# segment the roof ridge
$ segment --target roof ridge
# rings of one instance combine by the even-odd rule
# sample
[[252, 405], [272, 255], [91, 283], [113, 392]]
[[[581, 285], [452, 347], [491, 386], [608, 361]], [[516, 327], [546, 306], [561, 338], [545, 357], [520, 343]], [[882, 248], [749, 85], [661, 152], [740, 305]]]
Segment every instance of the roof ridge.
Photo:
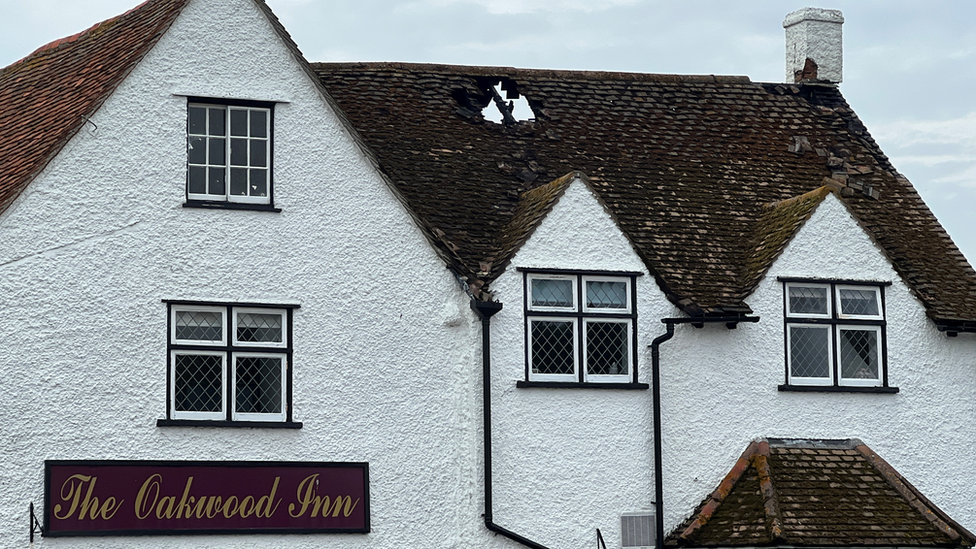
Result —
[[440, 72], [470, 76], [497, 76], [501, 75], [517, 77], [521, 75], [542, 76], [563, 79], [570, 77], [582, 80], [622, 80], [648, 82], [665, 82], [682, 83], [686, 82], [707, 83], [752, 84], [752, 80], [746, 75], [725, 75], [675, 74], [628, 72], [555, 69], [543, 69], [496, 66], [477, 66], [429, 63], [390, 62], [311, 62], [312, 69], [333, 72], [348, 70], [374, 70]]
[[[759, 452], [760, 445], [766, 441], [752, 441], [716, 489], [709, 495], [706, 503], [701, 506], [694, 521], [678, 536], [680, 542], [690, 542], [692, 536], [708, 523], [726, 497], [727, 497], [746, 471], [752, 466], [751, 458]], [[765, 449], [768, 456], [768, 442]]]

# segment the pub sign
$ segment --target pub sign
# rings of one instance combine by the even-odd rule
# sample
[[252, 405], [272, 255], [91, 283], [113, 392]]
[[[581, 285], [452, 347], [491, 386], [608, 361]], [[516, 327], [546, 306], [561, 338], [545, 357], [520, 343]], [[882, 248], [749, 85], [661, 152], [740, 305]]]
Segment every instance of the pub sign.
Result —
[[123, 461], [72, 461], [46, 460], [45, 468], [44, 536], [92, 536], [165, 534], [328, 533], [369, 533], [368, 463], [301, 462]]

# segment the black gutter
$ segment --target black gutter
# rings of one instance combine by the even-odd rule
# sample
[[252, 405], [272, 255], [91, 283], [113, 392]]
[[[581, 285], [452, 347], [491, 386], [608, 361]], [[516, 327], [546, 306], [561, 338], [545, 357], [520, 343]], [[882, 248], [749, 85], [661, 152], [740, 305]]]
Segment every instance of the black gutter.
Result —
[[739, 316], [723, 316], [719, 317], [696, 317], [664, 318], [660, 321], [666, 325], [666, 332], [653, 340], [651, 344], [652, 366], [653, 421], [654, 439], [655, 495], [656, 549], [664, 549], [663, 480], [661, 410], [660, 374], [660, 345], [673, 337], [675, 324], [691, 324], [697, 328], [702, 328], [705, 323], [724, 323], [728, 329], [734, 329], [739, 322], [749, 322], [754, 323], [759, 321], [759, 317]]
[[495, 524], [492, 515], [492, 473], [491, 450], [491, 410], [490, 387], [490, 318], [502, 309], [502, 303], [482, 301], [472, 299], [470, 305], [481, 321], [482, 325], [483, 388], [484, 473], [484, 486], [485, 502], [484, 521], [487, 529], [533, 549], [549, 549], [543, 545]]

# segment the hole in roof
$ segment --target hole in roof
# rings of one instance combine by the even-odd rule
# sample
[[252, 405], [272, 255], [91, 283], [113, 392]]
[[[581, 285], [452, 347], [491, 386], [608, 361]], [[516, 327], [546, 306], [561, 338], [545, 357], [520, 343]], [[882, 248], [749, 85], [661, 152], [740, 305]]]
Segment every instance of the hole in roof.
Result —
[[492, 101], [482, 110], [482, 114], [486, 120], [496, 123], [504, 123], [505, 117], [499, 106], [499, 101], [504, 109], [510, 113], [513, 119], [517, 122], [530, 120], [535, 118], [534, 113], [525, 97], [512, 90], [505, 90], [501, 82], [495, 84], [492, 88], [494, 92]]

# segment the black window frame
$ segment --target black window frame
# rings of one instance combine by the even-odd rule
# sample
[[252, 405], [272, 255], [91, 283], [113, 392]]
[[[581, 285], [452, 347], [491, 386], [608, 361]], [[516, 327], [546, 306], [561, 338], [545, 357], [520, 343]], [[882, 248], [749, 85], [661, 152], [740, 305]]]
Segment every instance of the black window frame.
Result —
[[[781, 391], [813, 392], [897, 393], [900, 389], [889, 386], [888, 360], [886, 288], [892, 284], [887, 281], [871, 281], [855, 280], [779, 277], [783, 296], [784, 383], [777, 388]], [[837, 342], [840, 328], [848, 326], [862, 326], [877, 327], [879, 334], [879, 385], [857, 385], [845, 384], [841, 376], [841, 362]], [[830, 345], [829, 365], [831, 378], [829, 385], [795, 383], [791, 373], [790, 327], [797, 325], [824, 326], [828, 328]], [[840, 316], [840, 305], [837, 298], [839, 287], [858, 287], [876, 290], [879, 299], [880, 319], [844, 318]], [[797, 316], [791, 313], [789, 303], [789, 286], [805, 286], [803, 285], [826, 287], [827, 293], [829, 317]]]
[[[293, 324], [294, 311], [301, 306], [296, 304], [279, 304], [211, 301], [163, 300], [166, 305], [167, 322], [166, 326], [166, 418], [157, 420], [157, 427], [196, 426], [223, 427], [260, 427], [297, 429], [302, 427], [302, 423], [293, 421]], [[206, 419], [174, 418], [173, 355], [179, 351], [199, 351], [205, 353], [222, 353], [224, 357], [224, 419]], [[285, 355], [284, 376], [283, 382], [285, 395], [282, 403], [285, 419], [272, 421], [234, 419], [234, 376], [229, 373], [233, 367], [232, 358], [236, 354], [268, 354]], [[283, 346], [265, 346], [254, 344], [243, 345], [234, 343], [234, 337], [231, 331], [235, 323], [233, 315], [236, 309], [263, 309], [284, 311], [285, 339]], [[223, 309], [225, 313], [223, 329], [225, 341], [220, 344], [200, 345], [174, 342], [174, 311], [181, 308], [189, 309], [198, 308]]]
[[[205, 97], [187, 96], [187, 113], [186, 136], [189, 141], [190, 107], [195, 106], [260, 108], [268, 110], [268, 148], [267, 152], [268, 188], [268, 203], [235, 202], [227, 199], [221, 200], [207, 200], [196, 198], [190, 198], [189, 186], [190, 164], [188, 151], [184, 188], [184, 208], [200, 208], [281, 212], [280, 208], [275, 207], [274, 160], [275, 124], [275, 102], [235, 99], [228, 99]], [[225, 177], [225, 185], [230, 186], [230, 178], [228, 173]], [[230, 169], [230, 159], [226, 158], [226, 169]], [[226, 132], [229, 141], [229, 119]]]
[[[517, 268], [522, 274], [523, 291], [522, 310], [523, 314], [524, 366], [524, 379], [517, 381], [516, 386], [522, 388], [539, 387], [548, 388], [649, 389], [649, 384], [638, 382], [638, 335], [637, 278], [644, 275], [639, 272], [526, 268]], [[571, 318], [574, 323], [575, 334], [573, 348], [577, 367], [573, 380], [534, 380], [530, 370], [532, 347], [531, 324], [533, 320], [546, 318]], [[597, 380], [587, 379], [585, 356], [586, 337], [584, 333], [587, 319], [619, 319], [629, 322], [629, 370], [626, 380]], [[531, 308], [531, 280], [534, 275], [553, 275], [572, 278], [577, 301], [573, 311], [565, 310], [542, 311]], [[626, 279], [629, 295], [628, 312], [584, 311], [585, 281], [595, 279]]]

